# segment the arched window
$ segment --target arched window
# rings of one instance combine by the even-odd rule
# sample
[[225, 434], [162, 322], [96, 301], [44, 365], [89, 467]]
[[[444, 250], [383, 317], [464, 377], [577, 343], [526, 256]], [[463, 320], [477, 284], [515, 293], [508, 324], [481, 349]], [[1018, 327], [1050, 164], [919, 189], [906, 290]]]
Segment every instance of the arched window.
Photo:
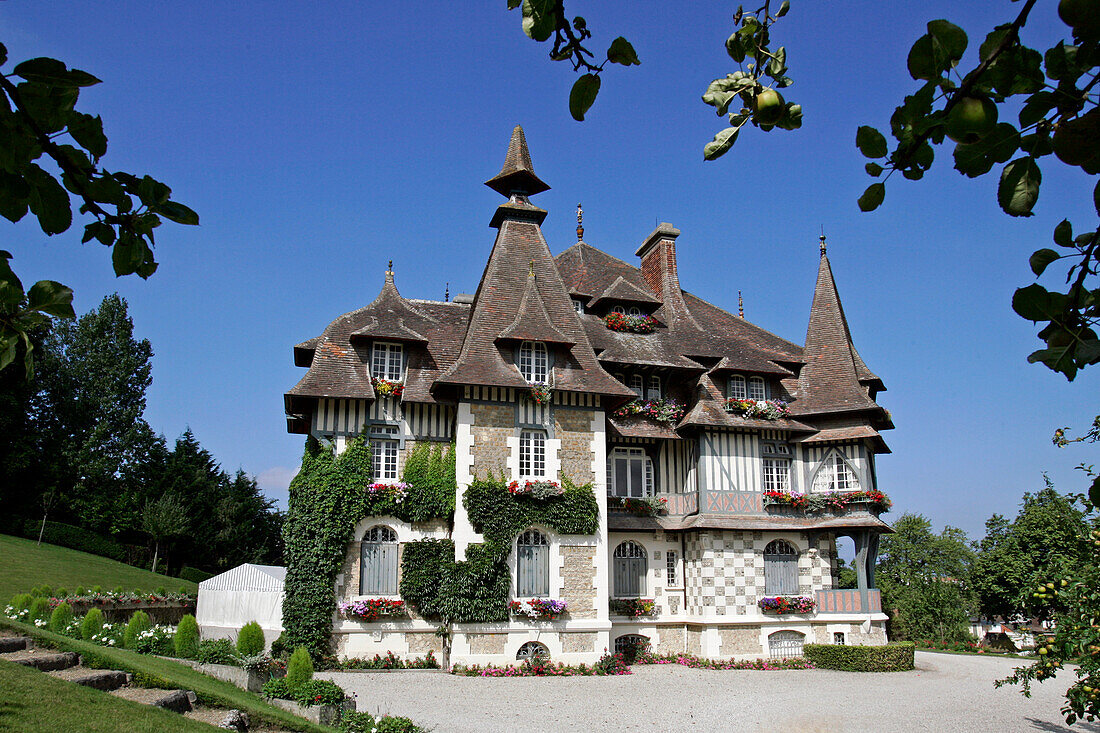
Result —
[[780, 539], [771, 541], [765, 548], [764, 553], [765, 583], [765, 593], [770, 596], [793, 595], [798, 594], [798, 553], [787, 541]]
[[639, 308], [635, 306], [632, 306], [627, 309], [627, 315], [634, 317], [641, 317], [644, 315], [643, 311]]
[[517, 661], [536, 660], [546, 660], [550, 658], [549, 649], [543, 644], [538, 642], [530, 641], [523, 644], [519, 649], [516, 656]]
[[741, 375], [732, 375], [729, 379], [728, 388], [729, 392], [728, 396], [732, 399], [745, 399], [748, 395], [745, 377]]
[[517, 587], [516, 594], [520, 597], [544, 597], [549, 595], [549, 543], [545, 535], [532, 528], [521, 534], [517, 541], [517, 574], [516, 579]]
[[659, 376], [650, 376], [648, 381], [647, 398], [649, 400], [658, 400], [662, 398], [661, 382]]
[[610, 454], [607, 467], [608, 494], [612, 496], [639, 498], [654, 495], [654, 469], [652, 460], [642, 448], [614, 448]]
[[544, 343], [535, 341], [523, 341], [520, 346], [518, 358], [518, 366], [525, 380], [531, 383], [547, 383], [549, 370], [548, 352]]
[[749, 378], [749, 398], [756, 400], [762, 400], [766, 399], [766, 394], [765, 383], [763, 378], [756, 376]]
[[644, 399], [644, 379], [642, 375], [638, 374], [631, 375], [630, 387], [635, 393], [639, 399]]
[[395, 530], [383, 525], [371, 527], [364, 535], [361, 544], [360, 573], [360, 595], [397, 595], [398, 553], [397, 536]]
[[614, 652], [617, 654], [622, 654], [627, 664], [632, 664], [636, 661], [637, 655], [650, 649], [650, 642], [649, 638], [643, 635], [635, 634], [625, 634], [618, 637], [614, 640]]
[[860, 487], [859, 481], [851, 467], [838, 450], [833, 450], [820, 465], [814, 477], [812, 484], [812, 491], [816, 492], [849, 491], [858, 491]]
[[611, 312], [623, 315], [626, 315], [626, 309], [621, 305], [616, 305], [612, 307]]
[[769, 657], [777, 659], [795, 657], [802, 657], [803, 651], [804, 635], [797, 631], [777, 631], [768, 636]]
[[614, 593], [616, 597], [624, 598], [631, 597], [641, 597], [645, 591], [645, 578], [647, 570], [647, 559], [645, 549], [640, 545], [631, 541], [627, 541], [620, 544], [614, 552]]

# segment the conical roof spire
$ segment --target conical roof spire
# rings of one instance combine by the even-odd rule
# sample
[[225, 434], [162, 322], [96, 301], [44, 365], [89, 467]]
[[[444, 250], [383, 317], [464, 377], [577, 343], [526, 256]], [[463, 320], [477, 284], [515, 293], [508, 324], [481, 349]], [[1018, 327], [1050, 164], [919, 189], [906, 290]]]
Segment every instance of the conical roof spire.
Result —
[[534, 172], [530, 154], [522, 127], [517, 125], [513, 131], [505, 161], [500, 173], [485, 184], [507, 198], [514, 192], [532, 195], [548, 190], [550, 186], [543, 182]]

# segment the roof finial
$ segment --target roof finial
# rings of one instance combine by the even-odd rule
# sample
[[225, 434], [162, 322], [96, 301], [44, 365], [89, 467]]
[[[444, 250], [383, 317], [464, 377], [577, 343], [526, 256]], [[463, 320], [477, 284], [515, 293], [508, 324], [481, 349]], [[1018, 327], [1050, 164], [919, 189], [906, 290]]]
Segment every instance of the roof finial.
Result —
[[582, 241], [584, 232], [583, 223], [583, 212], [582, 205], [578, 202], [577, 209], [577, 235], [578, 241]]
[[822, 256], [826, 256], [826, 237], [823, 233], [819, 238], [820, 242], [820, 252]]
[[739, 289], [738, 293], [738, 297], [739, 317], [744, 318], [744, 311], [742, 293]]
[[449, 283], [448, 281], [445, 285], [445, 302], [449, 302]]
[[393, 265], [392, 259], [388, 261], [387, 270], [385, 274], [385, 281], [388, 283], [392, 283], [394, 280]]
[[533, 278], [535, 277], [534, 268], [534, 260], [532, 259], [529, 263], [529, 277]]

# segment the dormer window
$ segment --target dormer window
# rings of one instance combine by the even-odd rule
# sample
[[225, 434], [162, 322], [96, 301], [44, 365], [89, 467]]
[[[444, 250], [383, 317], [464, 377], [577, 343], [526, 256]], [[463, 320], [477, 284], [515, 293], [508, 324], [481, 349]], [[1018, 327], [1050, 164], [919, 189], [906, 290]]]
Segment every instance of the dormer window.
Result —
[[523, 377], [528, 383], [548, 383], [549, 361], [546, 345], [542, 342], [532, 341], [525, 341], [520, 344], [518, 359], [518, 366]]
[[749, 398], [755, 400], [762, 400], [766, 399], [766, 390], [763, 378], [756, 376], [750, 378], [748, 382], [749, 394]]
[[660, 377], [654, 376], [650, 376], [648, 381], [647, 398], [649, 400], [660, 400], [662, 396]]
[[371, 366], [371, 376], [377, 379], [383, 379], [396, 382], [401, 381], [403, 377], [403, 347], [401, 343], [383, 342], [375, 342], [372, 349]]
[[735, 373], [728, 378], [728, 398], [733, 399], [750, 399], [758, 401], [767, 399], [767, 387], [764, 379], [758, 376], [746, 377]]
[[734, 399], [746, 399], [748, 396], [746, 381], [745, 377], [741, 375], [732, 375], [729, 379], [728, 386], [729, 394], [729, 398]]
[[635, 393], [639, 399], [644, 399], [644, 379], [642, 375], [638, 374], [631, 375], [630, 387]]
[[572, 304], [574, 309], [577, 314], [584, 314], [585, 311], [583, 302], [578, 299], [572, 299]]
[[627, 316], [638, 318], [644, 317], [646, 314], [642, 309], [636, 306], [631, 306], [627, 307], [620, 305], [612, 306], [611, 312]]

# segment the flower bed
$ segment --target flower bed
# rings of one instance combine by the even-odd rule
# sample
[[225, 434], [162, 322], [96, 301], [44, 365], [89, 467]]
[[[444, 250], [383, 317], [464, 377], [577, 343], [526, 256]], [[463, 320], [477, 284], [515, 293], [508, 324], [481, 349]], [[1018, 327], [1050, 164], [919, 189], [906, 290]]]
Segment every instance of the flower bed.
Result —
[[729, 412], [748, 418], [757, 418], [767, 420], [775, 420], [791, 416], [787, 403], [777, 400], [759, 400], [735, 398], [731, 398], [726, 401], [725, 410]]
[[564, 495], [564, 488], [556, 482], [552, 481], [526, 481], [521, 484], [518, 480], [513, 480], [507, 485], [507, 489], [512, 495], [519, 496], [529, 496], [535, 499], [544, 499], [558, 497]]
[[649, 497], [641, 499], [613, 496], [608, 496], [608, 508], [621, 508], [636, 516], [654, 516], [665, 513], [668, 501], [665, 497]]
[[806, 659], [800, 658], [765, 659], [757, 659], [737, 661], [731, 660], [715, 660], [702, 658], [687, 654], [675, 654], [659, 655], [649, 651], [643, 651], [638, 653], [635, 664], [677, 664], [693, 668], [720, 670], [767, 670], [813, 669], [814, 665]]
[[546, 660], [526, 660], [519, 665], [510, 665], [505, 667], [455, 664], [450, 673], [461, 676], [482, 677], [566, 676], [603, 676], [632, 674], [630, 668], [625, 662], [621, 654], [609, 654], [605, 653], [602, 658], [592, 665], [582, 663], [577, 665], [566, 665], [560, 662], [556, 663]]
[[513, 615], [524, 616], [535, 619], [553, 620], [567, 611], [567, 603], [562, 600], [543, 598], [533, 598], [522, 601], [514, 600], [509, 603], [510, 610]]
[[358, 658], [346, 658], [336, 661], [329, 666], [333, 669], [344, 670], [389, 670], [412, 669], [439, 669], [440, 665], [433, 652], [430, 649], [424, 657], [407, 660], [397, 656], [390, 650], [384, 657], [376, 653], [372, 659]]
[[402, 503], [407, 496], [411, 488], [410, 484], [403, 482], [397, 482], [395, 483], [374, 483], [367, 486], [367, 493], [369, 498], [385, 499], [390, 498], [397, 504]]
[[657, 319], [652, 316], [634, 316], [613, 312], [604, 317], [606, 327], [612, 331], [645, 334], [651, 333], [656, 330], [658, 323]]
[[552, 401], [553, 393], [552, 387], [548, 384], [542, 383], [534, 383], [530, 385], [530, 399], [537, 404], [542, 405], [548, 404]]
[[612, 615], [616, 615], [634, 617], [650, 617], [655, 616], [657, 611], [654, 599], [611, 599], [609, 602], [609, 610]]
[[821, 512], [827, 509], [844, 510], [858, 504], [867, 504], [870, 509], [878, 511], [888, 511], [892, 505], [892, 501], [881, 491], [828, 492], [804, 494], [786, 491], [764, 491], [763, 496], [764, 506], [786, 506], [809, 513]]
[[643, 416], [658, 422], [670, 424], [678, 422], [683, 416], [685, 411], [684, 406], [671, 399], [659, 399], [657, 400], [635, 400], [621, 407], [611, 415], [615, 418], [622, 418], [634, 416]]
[[393, 381], [377, 377], [372, 377], [371, 382], [377, 396], [388, 396], [399, 397], [403, 394], [404, 386], [403, 381]]
[[758, 605], [764, 613], [783, 614], [806, 614], [813, 613], [816, 605], [814, 599], [807, 597], [795, 597], [780, 596], [776, 597], [765, 597], [758, 600]]
[[380, 599], [364, 599], [339, 604], [339, 611], [346, 618], [363, 622], [373, 622], [382, 617], [402, 617], [407, 616], [407, 609], [404, 600]]

